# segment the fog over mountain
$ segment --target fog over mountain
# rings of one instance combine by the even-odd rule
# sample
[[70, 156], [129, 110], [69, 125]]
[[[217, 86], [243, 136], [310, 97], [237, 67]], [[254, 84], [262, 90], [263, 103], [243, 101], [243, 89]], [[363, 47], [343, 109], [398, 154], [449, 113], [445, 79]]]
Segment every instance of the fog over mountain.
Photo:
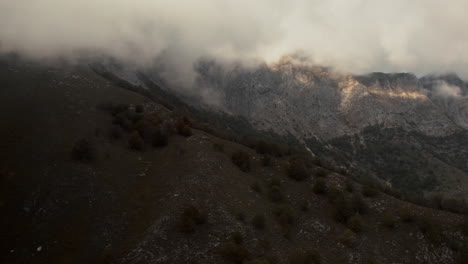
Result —
[[193, 65], [199, 58], [206, 57], [247, 62], [252, 61], [275, 61], [284, 54], [299, 53], [319, 64], [332, 66], [348, 72], [361, 73], [376, 71], [413, 72], [420, 75], [435, 72], [456, 72], [465, 78], [468, 76], [468, 53], [463, 50], [468, 44], [468, 36], [465, 32], [468, 19], [464, 11], [468, 9], [468, 2], [463, 0], [453, 0], [448, 3], [435, 0], [396, 1], [340, 0], [319, 1], [294, 0], [290, 1], [268, 0], [247, 1], [209, 0], [203, 1], [133, 0], [0, 0], [0, 53], [17, 52], [37, 59], [63, 57], [75, 59], [84, 56], [107, 55], [142, 65], [152, 63], [156, 58], [163, 62], [167, 70], [186, 80], [193, 79]]

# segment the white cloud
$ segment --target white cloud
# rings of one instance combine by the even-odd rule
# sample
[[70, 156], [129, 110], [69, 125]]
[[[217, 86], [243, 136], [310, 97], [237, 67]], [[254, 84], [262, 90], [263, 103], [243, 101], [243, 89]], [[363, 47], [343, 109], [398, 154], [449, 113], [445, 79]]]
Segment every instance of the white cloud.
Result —
[[410, 71], [419, 74], [454, 71], [468, 77], [468, 36], [467, 32], [468, 18], [465, 13], [468, 8], [468, 0], [453, 0], [448, 3], [437, 0], [326, 0], [254, 0], [205, 0], [201, 1], [185, 0], [0, 0], [0, 52], [16, 51], [37, 58], [64, 56], [73, 57], [99, 53], [144, 64], [150, 62], [157, 57], [163, 58], [168, 67], [180, 75], [190, 75], [192, 64], [199, 58], [205, 56], [215, 56], [223, 58], [276, 60], [283, 55], [299, 51], [311, 57], [316, 62], [358, 73], [373, 71]]

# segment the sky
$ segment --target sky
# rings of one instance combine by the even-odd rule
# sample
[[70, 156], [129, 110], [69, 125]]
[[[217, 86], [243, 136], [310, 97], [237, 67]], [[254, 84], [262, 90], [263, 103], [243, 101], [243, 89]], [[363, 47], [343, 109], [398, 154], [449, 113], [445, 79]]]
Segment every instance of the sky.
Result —
[[441, 1], [437, 0], [269, 0], [113, 0], [0, 0], [0, 53], [16, 52], [35, 59], [56, 58], [75, 58], [105, 55], [141, 65], [148, 65], [158, 58], [179, 75], [191, 75], [194, 63], [200, 58], [207, 57], [245, 62], [256, 61], [274, 62], [284, 55], [300, 53], [315, 63], [334, 67], [351, 73], [362, 73], [378, 71], [391, 72], [411, 72], [419, 74], [454, 72], [468, 79], [468, 20], [468, 0]]

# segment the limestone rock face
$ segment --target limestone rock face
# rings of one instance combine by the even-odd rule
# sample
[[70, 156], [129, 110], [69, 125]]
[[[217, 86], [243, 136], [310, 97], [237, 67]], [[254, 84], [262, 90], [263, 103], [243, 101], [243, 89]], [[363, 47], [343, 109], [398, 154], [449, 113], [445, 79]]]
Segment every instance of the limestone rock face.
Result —
[[222, 107], [228, 112], [244, 116], [257, 128], [263, 130], [272, 130], [279, 134], [290, 134], [300, 139], [315, 137], [326, 139], [355, 134], [372, 125], [379, 124], [387, 128], [399, 127], [409, 131], [416, 131], [431, 136], [446, 136], [468, 128], [468, 99], [467, 95], [468, 85], [455, 76], [434, 76], [418, 79], [415, 75], [407, 73], [388, 74], [376, 73], [360, 76], [337, 72], [324, 67], [300, 64], [286, 60], [274, 65], [261, 65], [255, 68], [233, 67], [224, 67], [211, 61], [201, 62], [197, 68], [199, 76], [197, 86], [208, 87], [222, 94]]

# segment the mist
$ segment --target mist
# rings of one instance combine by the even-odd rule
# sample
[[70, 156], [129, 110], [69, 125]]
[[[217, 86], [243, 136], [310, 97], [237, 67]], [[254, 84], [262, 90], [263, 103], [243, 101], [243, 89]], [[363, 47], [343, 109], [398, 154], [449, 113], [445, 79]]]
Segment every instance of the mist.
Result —
[[257, 62], [274, 62], [284, 55], [299, 52], [315, 63], [334, 67], [344, 71], [360, 74], [374, 71], [395, 72], [412, 72], [420, 75], [437, 72], [455, 72], [466, 78], [468, 77], [468, 27], [468, 17], [465, 13], [468, 8], [468, 0], [451, 0], [450, 4], [437, 0], [385, 0], [292, 0], [288, 1], [272, 0], [245, 1], [209, 0], [199, 1], [181, 0], [175, 1], [161, 0], [0, 0], [0, 53], [14, 52], [35, 59], [64, 58], [73, 59], [102, 55], [109, 56], [143, 66], [162, 61], [167, 69], [184, 79], [193, 79], [193, 65], [200, 58], [211, 57], [226, 61]]

